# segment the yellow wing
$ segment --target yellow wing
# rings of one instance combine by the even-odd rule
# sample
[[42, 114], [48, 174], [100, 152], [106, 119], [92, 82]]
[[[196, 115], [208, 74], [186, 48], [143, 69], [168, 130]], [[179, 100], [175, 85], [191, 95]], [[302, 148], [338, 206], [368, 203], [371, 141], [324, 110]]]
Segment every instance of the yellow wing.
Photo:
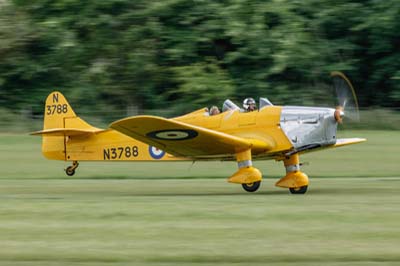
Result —
[[124, 134], [148, 144], [156, 147], [176, 156], [193, 157], [213, 157], [217, 155], [231, 155], [248, 149], [267, 150], [271, 148], [267, 143], [253, 139], [246, 139], [213, 130], [208, 129], [169, 119], [152, 116], [136, 116], [117, 121], [111, 124], [110, 127]]
[[364, 142], [367, 140], [364, 138], [346, 138], [342, 139], [337, 139], [336, 144], [333, 145], [333, 147], [340, 147], [359, 143]]
[[337, 139], [335, 144], [330, 145], [322, 146], [318, 144], [313, 144], [305, 146], [295, 150], [290, 151], [286, 153], [285, 152], [285, 156], [290, 156], [296, 153], [304, 154], [305, 153], [313, 152], [325, 149], [328, 149], [340, 147], [359, 143], [364, 142], [367, 140], [364, 138], [344, 138], [342, 139]]

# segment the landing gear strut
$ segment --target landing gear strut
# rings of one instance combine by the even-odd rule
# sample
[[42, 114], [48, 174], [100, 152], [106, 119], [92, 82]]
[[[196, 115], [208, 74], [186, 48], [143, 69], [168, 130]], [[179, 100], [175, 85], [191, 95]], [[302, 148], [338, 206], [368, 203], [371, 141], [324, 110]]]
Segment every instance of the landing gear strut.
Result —
[[277, 182], [276, 186], [284, 188], [288, 188], [291, 194], [305, 194], [307, 190], [309, 182], [308, 180], [308, 176], [304, 173], [300, 171], [299, 155], [296, 153], [284, 159], [284, 165], [286, 169], [286, 175]]
[[73, 162], [72, 166], [67, 167], [65, 170], [66, 174], [69, 176], [73, 176], [75, 174], [75, 170], [79, 165], [80, 164], [76, 161], [73, 161]]
[[256, 168], [252, 166], [251, 149], [236, 153], [236, 157], [238, 165], [238, 171], [233, 174], [227, 181], [231, 183], [241, 184], [244, 190], [248, 192], [254, 192], [258, 190], [260, 186], [262, 179], [262, 175], [260, 171]]

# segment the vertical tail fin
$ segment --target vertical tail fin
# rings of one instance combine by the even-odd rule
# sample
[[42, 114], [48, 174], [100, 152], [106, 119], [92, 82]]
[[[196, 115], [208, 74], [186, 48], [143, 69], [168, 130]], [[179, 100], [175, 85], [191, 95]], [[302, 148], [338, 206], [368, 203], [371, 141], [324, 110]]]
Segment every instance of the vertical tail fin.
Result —
[[76, 117], [76, 115], [72, 108], [69, 104], [65, 97], [60, 92], [56, 91], [48, 95], [45, 105], [44, 121], [43, 130], [50, 129], [61, 128], [65, 128], [65, 118], [72, 118]]
[[45, 109], [43, 130], [50, 129], [62, 128], [66, 129], [89, 130], [97, 130], [97, 128], [93, 127], [77, 116], [72, 108], [62, 93], [57, 91], [50, 93], [46, 100]]
[[43, 130], [41, 131], [30, 133], [33, 135], [42, 135], [42, 152], [45, 157], [49, 159], [62, 160], [66, 160], [66, 143], [70, 136], [98, 132], [100, 129], [93, 127], [77, 116], [63, 94], [57, 91], [54, 91], [48, 95], [45, 105]]

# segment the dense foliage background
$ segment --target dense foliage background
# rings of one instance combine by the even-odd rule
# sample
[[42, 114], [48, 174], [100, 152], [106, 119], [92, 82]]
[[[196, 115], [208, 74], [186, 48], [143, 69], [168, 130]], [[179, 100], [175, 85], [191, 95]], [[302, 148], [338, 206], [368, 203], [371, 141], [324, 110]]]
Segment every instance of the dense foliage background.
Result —
[[63, 92], [82, 112], [95, 110], [101, 116], [121, 112], [125, 115], [164, 110], [164, 115], [174, 115], [200, 107], [221, 104], [225, 97], [240, 101], [245, 97], [267, 97], [276, 104], [326, 105], [333, 106], [333, 92], [330, 87], [329, 73], [334, 70], [342, 71], [350, 77], [357, 92], [361, 106], [397, 107], [400, 102], [400, 8], [398, 0], [365, 0], [361, 1], [327, 0], [298, 1], [294, 0], [157, 0], [153, 1], [135, 0], [82, 1], [78, 0], [31, 0], [0, 0], [0, 102], [2, 113], [7, 110], [37, 114], [42, 113], [44, 99], [50, 91], [57, 89]]

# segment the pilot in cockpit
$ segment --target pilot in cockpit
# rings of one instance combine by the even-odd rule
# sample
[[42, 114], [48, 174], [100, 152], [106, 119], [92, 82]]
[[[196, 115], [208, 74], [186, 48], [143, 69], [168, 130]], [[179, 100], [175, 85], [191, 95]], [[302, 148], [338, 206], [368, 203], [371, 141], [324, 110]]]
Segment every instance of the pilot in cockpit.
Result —
[[254, 99], [252, 98], [246, 98], [243, 102], [243, 107], [245, 111], [245, 112], [249, 112], [256, 111], [257, 109], [256, 103]]
[[209, 111], [209, 115], [213, 116], [214, 115], [220, 114], [220, 112], [217, 106], [212, 106]]

